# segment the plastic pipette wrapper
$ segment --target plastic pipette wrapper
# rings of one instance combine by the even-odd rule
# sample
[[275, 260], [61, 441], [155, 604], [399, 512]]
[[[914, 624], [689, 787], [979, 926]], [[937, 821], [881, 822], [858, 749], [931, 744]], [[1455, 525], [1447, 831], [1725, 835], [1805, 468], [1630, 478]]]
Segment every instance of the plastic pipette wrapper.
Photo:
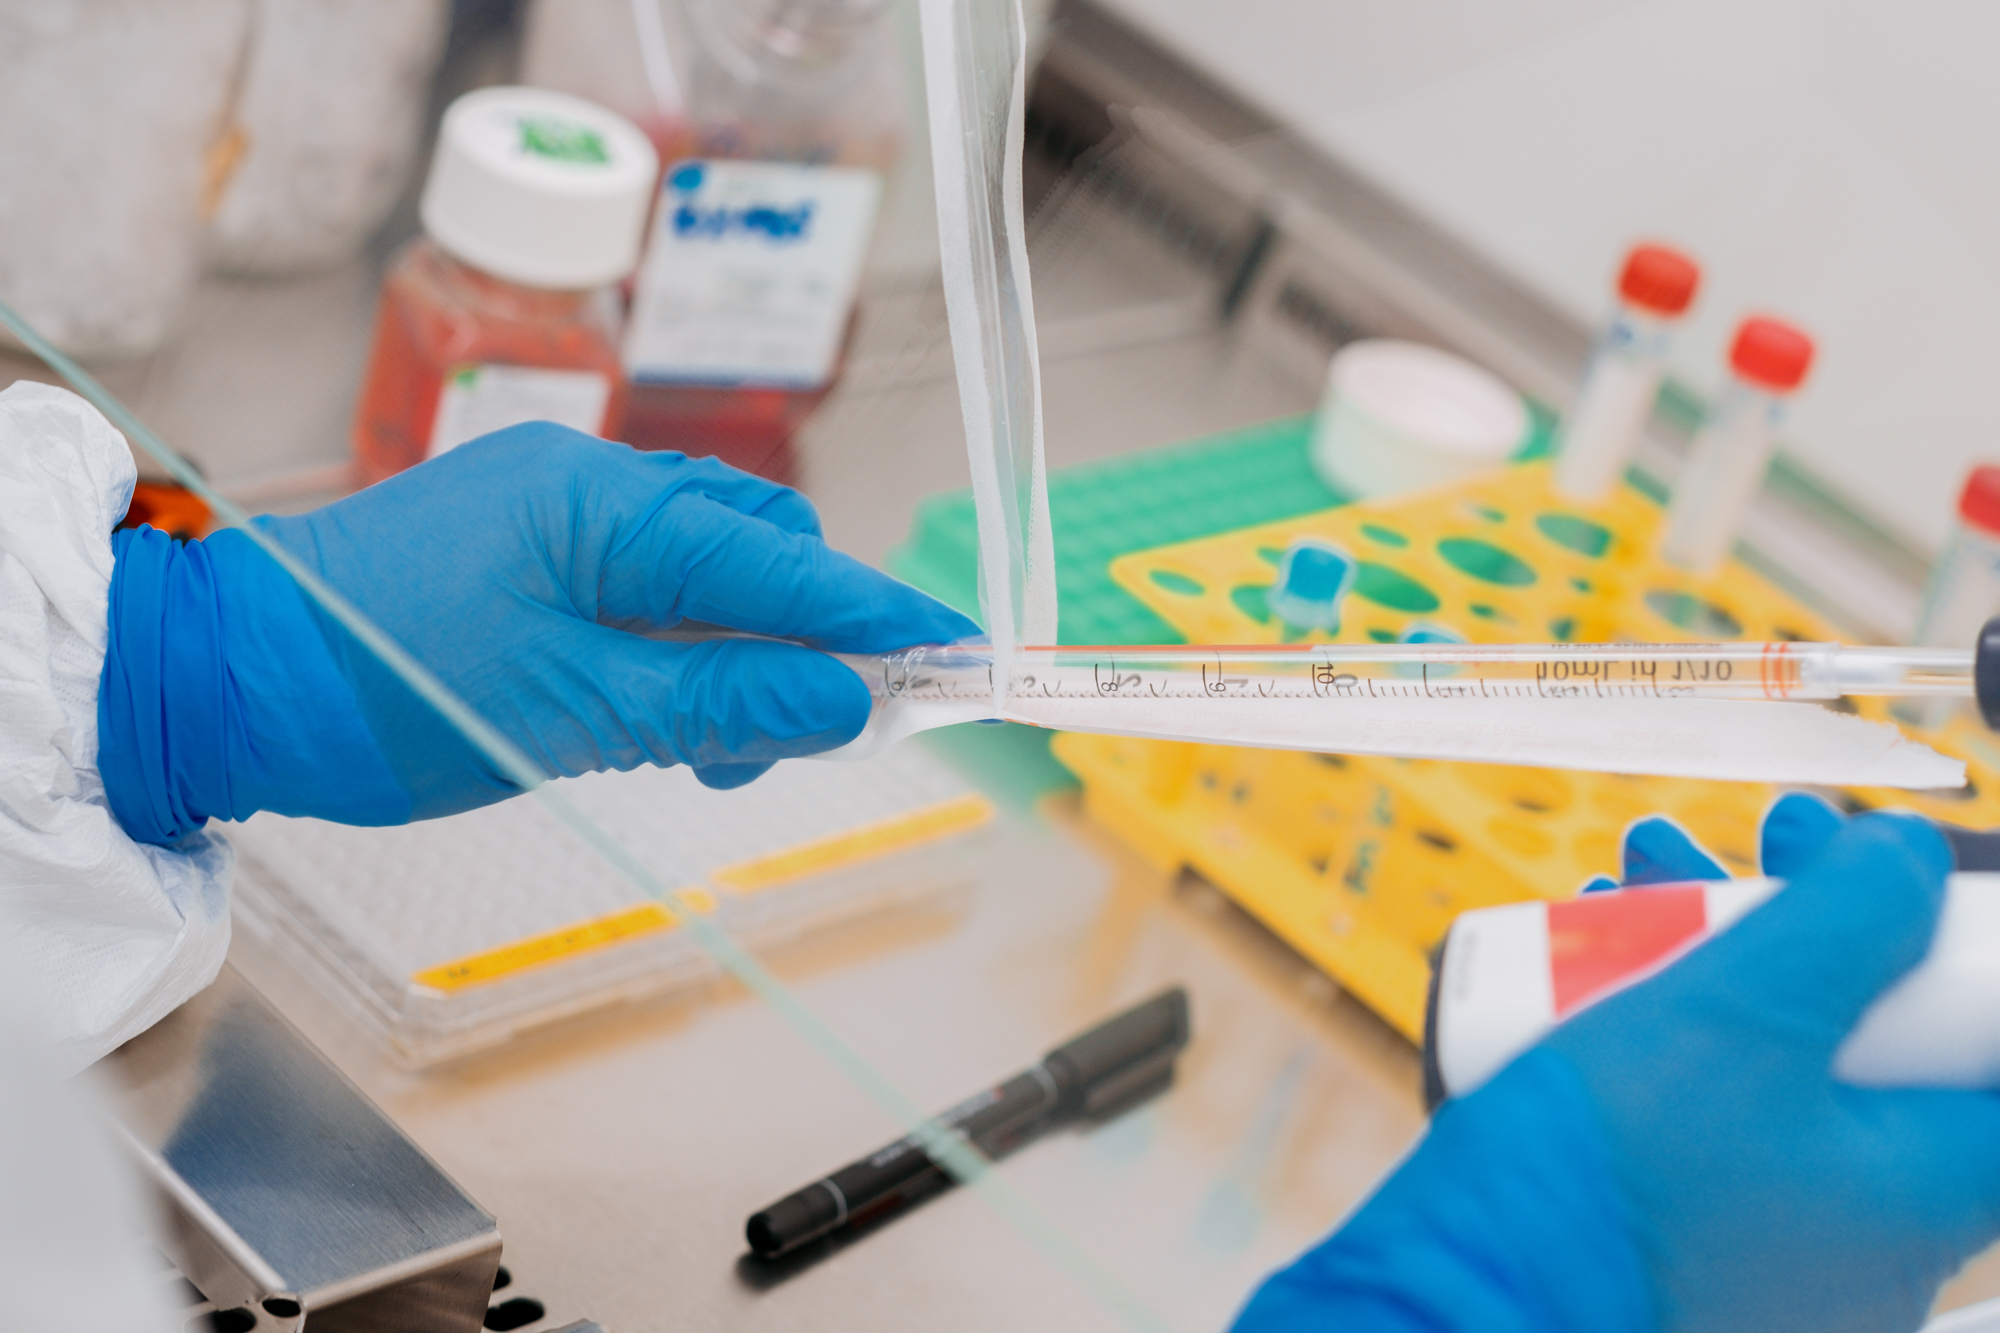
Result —
[[[1005, 664], [1018, 644], [1054, 642], [1057, 622], [1053, 548], [1045, 477], [1036, 337], [1023, 225], [1021, 170], [1025, 101], [1025, 30], [1016, 1], [921, 0], [920, 15], [940, 234], [941, 268], [979, 532], [979, 595], [996, 659]], [[1009, 674], [995, 673], [993, 684], [1004, 689]]]
[[1849, 695], [1971, 695], [1974, 654], [1957, 649], [1850, 648], [1835, 644], [1473, 645], [1427, 644], [1271, 647], [1023, 647], [1004, 666], [983, 644], [922, 648], [876, 657], [842, 657], [868, 682], [877, 704], [867, 732], [838, 754], [859, 756], [917, 731], [993, 716], [1058, 729], [1241, 746], [1573, 768], [1608, 772], [1797, 783], [1933, 788], [1963, 786], [1964, 765], [1907, 738], [1897, 729], [1812, 705]]
[[[1591, 893], [1566, 902], [1525, 902], [1466, 912], [1455, 920], [1440, 955], [1426, 1027], [1425, 1070], [1427, 1097], [1433, 1102], [1473, 1091], [1565, 1018], [1648, 976], [1729, 925], [1783, 887], [1776, 879], [1758, 878]], [[1933, 944], [1923, 961], [1872, 1005], [1835, 1056], [1835, 1077], [1860, 1086], [1982, 1088], [2000, 1084], [2000, 873], [1959, 873], [1951, 876]]]

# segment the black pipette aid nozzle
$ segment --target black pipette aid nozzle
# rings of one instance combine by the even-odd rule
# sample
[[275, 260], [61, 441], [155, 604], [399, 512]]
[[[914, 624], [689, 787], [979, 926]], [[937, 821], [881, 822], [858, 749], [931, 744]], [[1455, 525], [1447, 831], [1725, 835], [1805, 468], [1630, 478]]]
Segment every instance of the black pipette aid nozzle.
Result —
[[1976, 701], [1982, 718], [1990, 730], [2000, 731], [2000, 615], [1987, 620], [1980, 633], [1975, 648], [1974, 679]]

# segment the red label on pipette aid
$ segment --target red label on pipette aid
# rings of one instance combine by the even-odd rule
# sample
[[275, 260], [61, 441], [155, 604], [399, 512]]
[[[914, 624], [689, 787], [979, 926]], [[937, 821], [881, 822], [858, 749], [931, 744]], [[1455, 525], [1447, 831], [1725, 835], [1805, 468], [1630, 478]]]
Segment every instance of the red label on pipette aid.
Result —
[[1563, 903], [1527, 902], [1463, 913], [1454, 924], [1439, 960], [1428, 1054], [1442, 1095], [1459, 1095], [1474, 1088], [1572, 1013], [1656, 971], [1734, 921], [1776, 889], [1776, 880], [1748, 879], [1662, 885], [1589, 894]]
[[1586, 1002], [1658, 966], [1707, 933], [1709, 926], [1706, 885], [1666, 885], [1639, 891], [1597, 893], [1547, 906], [1548, 956], [1553, 1016], [1561, 1019]]

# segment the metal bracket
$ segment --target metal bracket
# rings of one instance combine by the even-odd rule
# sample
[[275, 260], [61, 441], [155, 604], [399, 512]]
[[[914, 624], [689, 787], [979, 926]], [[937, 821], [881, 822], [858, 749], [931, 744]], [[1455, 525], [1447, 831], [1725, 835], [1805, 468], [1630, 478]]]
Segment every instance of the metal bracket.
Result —
[[495, 1221], [233, 969], [225, 965], [214, 984], [100, 1063], [114, 1120], [161, 1202], [153, 1241], [217, 1307], [258, 1309], [259, 1327], [302, 1329], [309, 1318], [313, 1333], [470, 1333], [483, 1325], [502, 1245]]

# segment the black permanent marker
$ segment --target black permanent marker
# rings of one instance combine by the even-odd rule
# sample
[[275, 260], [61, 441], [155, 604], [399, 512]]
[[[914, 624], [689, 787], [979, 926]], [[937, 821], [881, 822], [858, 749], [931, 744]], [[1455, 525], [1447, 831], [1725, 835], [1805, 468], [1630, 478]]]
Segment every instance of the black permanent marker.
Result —
[[[1187, 993], [1178, 986], [1128, 1010], [1050, 1052], [1039, 1064], [958, 1104], [938, 1117], [939, 1123], [957, 1130], [988, 1156], [1000, 1156], [1029, 1137], [1073, 1119], [1109, 1116], [1170, 1082], [1174, 1060], [1189, 1038]], [[951, 1184], [949, 1176], [913, 1138], [903, 1138], [777, 1202], [747, 1219], [746, 1236], [751, 1249], [762, 1258], [776, 1257], [837, 1230], [876, 1218]]]

